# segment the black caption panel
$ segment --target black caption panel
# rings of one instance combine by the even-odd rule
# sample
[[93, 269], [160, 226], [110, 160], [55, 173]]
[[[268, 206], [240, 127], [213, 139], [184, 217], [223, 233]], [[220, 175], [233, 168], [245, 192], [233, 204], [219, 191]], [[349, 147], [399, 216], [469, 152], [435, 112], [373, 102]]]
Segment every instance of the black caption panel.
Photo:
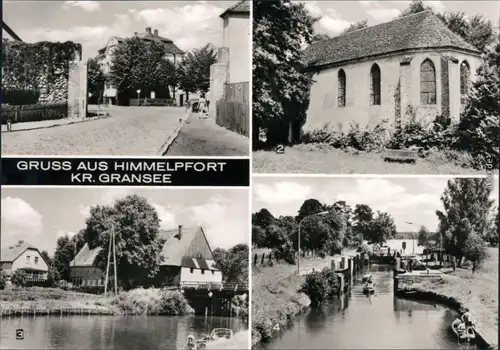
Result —
[[250, 166], [248, 159], [171, 159], [83, 158], [33, 158], [3, 157], [1, 163], [2, 185], [28, 185], [97, 186], [249, 186]]

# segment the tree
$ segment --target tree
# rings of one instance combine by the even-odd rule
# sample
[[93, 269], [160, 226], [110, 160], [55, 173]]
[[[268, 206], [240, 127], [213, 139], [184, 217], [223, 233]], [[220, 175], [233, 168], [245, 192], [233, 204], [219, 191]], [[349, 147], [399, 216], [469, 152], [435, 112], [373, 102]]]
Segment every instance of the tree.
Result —
[[210, 66], [217, 62], [217, 55], [216, 48], [211, 44], [207, 44], [201, 48], [192, 50], [193, 51], [187, 53], [180, 65], [178, 70], [179, 74], [178, 80], [180, 88], [188, 93], [193, 92], [200, 91], [204, 93], [208, 91], [210, 83]]
[[488, 49], [484, 57], [482, 66], [477, 70], [477, 79], [471, 84], [471, 88], [464, 108], [461, 114], [458, 129], [458, 141], [456, 147], [462, 150], [465, 150], [472, 154], [477, 161], [477, 167], [490, 167], [495, 170], [500, 162], [499, 138], [500, 129], [500, 43], [497, 44]]
[[259, 226], [264, 229], [268, 226], [274, 223], [275, 223], [276, 219], [267, 209], [264, 208], [259, 211], [253, 214], [252, 215], [252, 224], [255, 225]]
[[389, 239], [393, 237], [397, 234], [397, 229], [393, 219], [388, 213], [378, 211], [376, 217], [371, 221], [367, 223], [365, 235], [369, 241], [375, 244], [383, 244]]
[[71, 262], [75, 257], [77, 252], [77, 248], [74, 241], [67, 234], [63, 236], [58, 238], [56, 245], [56, 249], [54, 255], [53, 267], [55, 271], [54, 272], [54, 276], [57, 276], [57, 280], [61, 279], [66, 281], [70, 281], [70, 276]]
[[400, 14], [399, 17], [404, 17], [413, 14], [429, 10], [432, 10], [432, 7], [429, 6], [424, 4], [423, 1], [419, 1], [413, 0], [409, 5], [407, 9], [403, 10]]
[[296, 221], [299, 222], [305, 217], [325, 211], [325, 207], [322, 203], [315, 199], [311, 198], [304, 201], [300, 208], [297, 216], [296, 217]]
[[464, 257], [468, 260], [472, 262], [472, 273], [476, 272], [476, 269], [480, 268], [483, 262], [488, 258], [488, 254], [486, 249], [486, 245], [483, 239], [478, 235], [473, 232], [471, 232], [464, 243], [463, 252]]
[[342, 215], [344, 223], [345, 230], [345, 234], [343, 244], [344, 247], [358, 247], [362, 242], [362, 236], [357, 233], [353, 228], [354, 214], [352, 208], [344, 201], [336, 201], [331, 207], [331, 209]]
[[481, 237], [491, 230], [492, 224], [491, 219], [494, 201], [489, 198], [492, 190], [489, 185], [488, 179], [482, 178], [458, 178], [449, 181], [441, 198], [444, 210], [442, 211], [436, 211], [439, 221], [438, 233], [443, 237], [444, 248], [456, 256], [460, 262], [464, 254], [464, 247], [469, 235], [472, 231]]
[[18, 269], [12, 273], [11, 279], [11, 283], [16, 286], [18, 287], [22, 287], [25, 285], [26, 281], [26, 273], [24, 270]]
[[40, 254], [48, 266], [51, 266], [52, 264], [52, 259], [46, 250], [42, 250]]
[[126, 96], [136, 96], [136, 90], [140, 89], [143, 96], [148, 95], [151, 91], [155, 91], [158, 97], [164, 96], [169, 98], [168, 84], [166, 67], [173, 69], [171, 65], [166, 62], [166, 49], [164, 43], [143, 40], [135, 37], [126, 39], [117, 47], [113, 53], [111, 64], [110, 77], [111, 82], [116, 86], [118, 91], [123, 93]]
[[352, 221], [352, 225], [353, 235], [357, 237], [361, 242], [369, 237], [364, 235], [368, 233], [369, 227], [369, 223], [373, 220], [374, 216], [372, 209], [368, 205], [364, 204], [356, 204], [353, 214]]
[[256, 225], [252, 225], [252, 244], [256, 246], [258, 248], [263, 248], [265, 244], [266, 237], [266, 233], [265, 229], [260, 226]]
[[350, 32], [354, 31], [368, 27], [367, 20], [367, 19], [352, 23], [351, 23], [348, 28], [345, 29], [343, 33], [345, 34]]
[[[471, 17], [466, 16], [463, 12], [445, 12], [436, 14], [447, 26], [450, 30], [461, 37], [482, 52], [494, 39], [494, 30], [492, 22], [480, 15], [476, 15]], [[412, 1], [407, 9], [406, 9], [401, 12], [399, 17], [403, 17], [409, 15], [429, 10], [433, 10], [431, 6], [426, 5], [421, 1]]]
[[96, 59], [90, 58], [87, 62], [87, 89], [89, 93], [90, 93], [98, 99], [101, 98], [104, 88], [104, 84], [105, 78], [101, 68], [99, 64]]
[[91, 250], [97, 247], [102, 248], [97, 255], [93, 265], [104, 271], [106, 270], [109, 242], [114, 231], [116, 245], [117, 279], [124, 288], [128, 288], [139, 285], [144, 285], [158, 273], [160, 265], [163, 260], [161, 252], [166, 239], [159, 237], [160, 221], [155, 209], [145, 198], [134, 195], [130, 195], [118, 200], [111, 206], [96, 206], [91, 208], [89, 217], [86, 221], [85, 236]]
[[432, 234], [425, 226], [421, 226], [418, 232], [417, 243], [418, 246], [420, 246], [428, 248], [432, 245]]
[[222, 272], [223, 280], [225, 283], [248, 284], [248, 267], [249, 247], [245, 244], [239, 244], [226, 251], [226, 250], [217, 247], [213, 252], [216, 267]]
[[309, 103], [310, 88], [312, 80], [312, 75], [303, 73], [302, 50], [304, 44], [310, 44], [314, 36], [313, 25], [316, 19], [309, 15], [303, 4], [298, 4], [289, 0], [274, 1], [256, 0], [253, 3], [253, 123], [254, 146], [259, 145], [258, 138], [260, 128], [267, 129], [267, 147], [280, 143], [287, 143], [297, 138], [299, 129], [304, 121]]
[[285, 229], [282, 227], [276, 224], [272, 224], [266, 227], [266, 232], [265, 247], [268, 248], [276, 248], [284, 244], [289, 238], [287, 233]]

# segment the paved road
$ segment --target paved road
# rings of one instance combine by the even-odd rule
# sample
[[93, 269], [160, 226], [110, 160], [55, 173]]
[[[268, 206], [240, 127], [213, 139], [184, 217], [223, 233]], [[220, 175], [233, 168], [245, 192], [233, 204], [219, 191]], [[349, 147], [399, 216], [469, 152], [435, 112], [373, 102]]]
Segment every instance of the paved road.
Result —
[[166, 156], [249, 156], [249, 138], [238, 134], [217, 125], [213, 119], [199, 119], [196, 115], [192, 115], [184, 125], [176, 139], [168, 149]]
[[74, 124], [42, 129], [21, 131], [8, 133], [2, 133], [2, 154], [7, 155], [112, 155], [151, 156], [158, 155], [159, 150], [179, 124], [179, 118], [185, 117], [185, 109], [174, 107], [114, 107], [107, 110], [113, 116], [109, 118], [90, 121], [78, 124]]

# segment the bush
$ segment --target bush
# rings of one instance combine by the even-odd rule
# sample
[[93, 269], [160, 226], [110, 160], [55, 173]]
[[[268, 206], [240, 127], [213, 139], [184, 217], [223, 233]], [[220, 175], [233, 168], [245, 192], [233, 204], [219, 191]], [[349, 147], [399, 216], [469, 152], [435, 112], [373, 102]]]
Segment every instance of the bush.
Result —
[[2, 272], [0, 275], [0, 290], [4, 290], [6, 285], [6, 280]]
[[1, 120], [2, 124], [6, 124], [9, 119], [12, 123], [27, 122], [47, 120], [53, 120], [65, 118], [67, 115], [68, 103], [57, 103], [55, 104], [41, 104], [20, 106], [10, 105], [1, 105]]
[[143, 287], [126, 292], [122, 292], [112, 300], [112, 304], [122, 312], [137, 315], [159, 314], [172, 315], [183, 315], [192, 312], [192, 309], [188, 304], [183, 294], [179, 291], [171, 291], [154, 288], [143, 289]]
[[336, 274], [334, 269], [329, 268], [325, 268], [319, 272], [313, 272], [307, 275], [305, 280], [301, 288], [301, 292], [305, 293], [310, 299], [313, 305], [317, 305], [323, 302], [328, 299], [338, 295], [340, 288], [340, 278]]
[[295, 264], [295, 250], [294, 250], [292, 242], [288, 240], [280, 246], [274, 249], [273, 248], [272, 254], [275, 258], [275, 259], [279, 261], [282, 260], [289, 264]]
[[248, 296], [246, 295], [237, 295], [233, 297], [231, 301], [232, 311], [233, 316], [240, 317], [247, 317], [248, 315]]
[[22, 287], [25, 285], [26, 281], [26, 275], [25, 271], [19, 269], [14, 271], [11, 277], [11, 281], [13, 285], [20, 287]]
[[11, 89], [5, 88], [7, 89], [2, 89], [2, 103], [12, 105], [32, 105], [37, 103], [40, 95], [40, 91], [35, 89]]

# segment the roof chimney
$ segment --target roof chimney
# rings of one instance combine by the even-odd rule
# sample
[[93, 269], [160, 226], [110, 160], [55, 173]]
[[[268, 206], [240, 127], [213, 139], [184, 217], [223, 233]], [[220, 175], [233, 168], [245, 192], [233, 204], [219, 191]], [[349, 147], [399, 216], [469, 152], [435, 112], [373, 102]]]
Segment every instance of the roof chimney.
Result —
[[154, 29], [154, 36], [158, 36], [159, 34], [158, 29]]
[[179, 240], [182, 238], [182, 225], [179, 225], [178, 227], [178, 231], [177, 235], [176, 235]]
[[149, 27], [144, 28], [146, 29], [147, 34], [151, 34], [151, 29], [153, 28]]

